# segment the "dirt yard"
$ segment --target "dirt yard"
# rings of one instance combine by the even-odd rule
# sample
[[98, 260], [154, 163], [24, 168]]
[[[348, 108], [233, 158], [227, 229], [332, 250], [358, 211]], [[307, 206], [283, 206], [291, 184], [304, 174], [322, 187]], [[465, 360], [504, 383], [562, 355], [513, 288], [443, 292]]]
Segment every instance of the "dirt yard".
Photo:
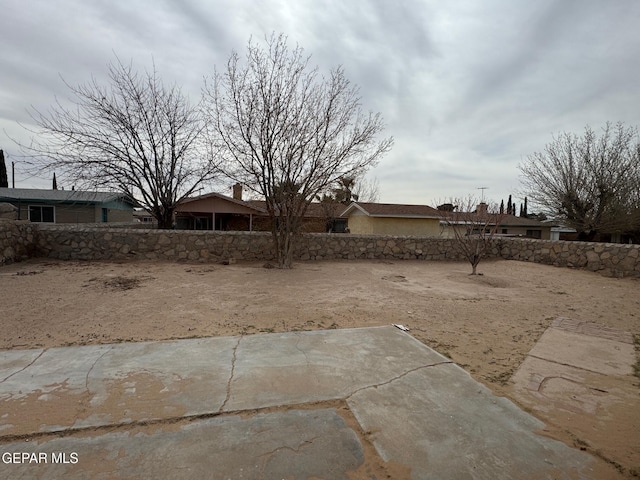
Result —
[[[257, 263], [227, 265], [172, 263], [98, 263], [33, 261], [0, 267], [0, 350], [274, 332], [398, 324], [409, 326], [411, 335], [450, 358], [499, 395], [510, 396], [509, 379], [553, 319], [559, 316], [594, 322], [633, 333], [640, 340], [640, 279], [608, 279], [595, 273], [512, 261], [483, 262], [479, 267], [482, 276], [469, 276], [470, 265], [461, 263], [408, 261], [299, 262], [291, 271], [265, 268]], [[636, 428], [634, 438], [612, 434], [605, 448], [593, 452], [628, 476], [640, 475], [640, 431]], [[544, 433], [589, 450], [590, 438], [574, 434], [589, 428], [572, 429], [575, 418], [564, 423], [561, 414], [542, 418], [550, 427]], [[631, 375], [628, 381], [638, 389], [638, 403], [625, 406], [624, 422], [640, 423], [640, 381]], [[637, 452], [623, 462], [616, 459], [615, 451], [621, 448]], [[585, 426], [596, 419], [582, 416]]]

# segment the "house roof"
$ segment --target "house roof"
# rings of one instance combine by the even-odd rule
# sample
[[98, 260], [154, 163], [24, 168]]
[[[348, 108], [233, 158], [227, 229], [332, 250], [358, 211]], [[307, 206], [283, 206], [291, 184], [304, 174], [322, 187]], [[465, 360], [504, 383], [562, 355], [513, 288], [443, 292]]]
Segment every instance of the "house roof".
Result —
[[[552, 227], [553, 225], [547, 222], [542, 222], [538, 220], [504, 214], [500, 220], [499, 226], [504, 227], [512, 226], [513, 227], [525, 227], [548, 228]], [[445, 222], [458, 223], [470, 223], [474, 221], [475, 212], [460, 212], [438, 211], [441, 218], [441, 223]], [[487, 225], [495, 225], [495, 222], [489, 216]]]
[[259, 204], [261, 202], [239, 200], [216, 192], [210, 192], [212, 193], [204, 194], [199, 196], [186, 198], [181, 201], [180, 205], [188, 204], [189, 203], [210, 198], [216, 198], [232, 203], [257, 211], [259, 213], [266, 213], [266, 209], [261, 207]]
[[12, 202], [21, 201], [67, 203], [82, 203], [97, 204], [120, 200], [135, 206], [136, 203], [122, 193], [112, 192], [99, 192], [72, 190], [23, 189], [21, 188], [3, 188], [0, 188], [0, 201]]
[[[266, 202], [261, 200], [240, 200], [215, 192], [209, 193], [194, 197], [190, 197], [181, 201], [180, 206], [204, 199], [212, 198], [216, 198], [254, 210], [258, 214], [267, 215], [267, 209]], [[304, 217], [323, 218], [327, 217], [327, 210], [325, 205], [323, 205], [319, 202], [312, 202], [308, 207]], [[345, 206], [341, 204], [336, 204], [333, 208], [333, 216], [340, 217], [340, 213]]]
[[[334, 205], [324, 205], [320, 202], [311, 202], [308, 206], [305, 215], [308, 218], [326, 218], [328, 215], [337, 218], [344, 217], [341, 213], [344, 208], [343, 204], [338, 203]], [[265, 201], [255, 200], [246, 201], [261, 209], [266, 213], [267, 209]]]
[[[368, 216], [375, 217], [412, 218], [437, 219], [444, 221], [449, 218], [456, 222], [455, 216], [469, 215], [466, 213], [453, 212], [441, 210], [425, 205], [389, 204], [381, 203], [353, 202], [343, 211], [341, 216], [349, 216], [355, 209]], [[550, 227], [551, 225], [532, 219], [514, 216], [515, 215], [504, 215], [500, 223], [501, 226], [538, 227]]]
[[426, 218], [439, 219], [441, 212], [434, 208], [429, 206], [423, 205], [393, 204], [362, 202], [352, 202], [343, 212], [341, 216], [347, 216], [355, 210], [358, 210], [367, 216], [376, 217], [390, 217], [413, 218]]
[[512, 215], [505, 215], [499, 225], [508, 226], [519, 226], [524, 227], [528, 226], [535, 227], [551, 227], [555, 224], [547, 222], [542, 222], [534, 219], [519, 217]]

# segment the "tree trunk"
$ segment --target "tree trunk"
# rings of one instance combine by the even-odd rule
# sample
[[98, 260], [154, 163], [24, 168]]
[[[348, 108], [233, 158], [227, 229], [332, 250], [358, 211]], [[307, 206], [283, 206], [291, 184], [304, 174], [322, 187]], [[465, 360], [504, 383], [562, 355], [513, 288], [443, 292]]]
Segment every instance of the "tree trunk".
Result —
[[276, 232], [274, 235], [274, 241], [278, 263], [278, 268], [283, 269], [288, 269], [292, 268], [293, 252], [293, 242], [290, 235], [284, 232]]
[[157, 213], [156, 218], [158, 222], [158, 229], [173, 229], [173, 209], [168, 209]]
[[578, 233], [577, 239], [580, 241], [593, 242], [598, 232], [595, 230], [591, 230], [589, 231], [582, 231]]
[[471, 275], [477, 275], [477, 267], [478, 263], [472, 263], [472, 271]]

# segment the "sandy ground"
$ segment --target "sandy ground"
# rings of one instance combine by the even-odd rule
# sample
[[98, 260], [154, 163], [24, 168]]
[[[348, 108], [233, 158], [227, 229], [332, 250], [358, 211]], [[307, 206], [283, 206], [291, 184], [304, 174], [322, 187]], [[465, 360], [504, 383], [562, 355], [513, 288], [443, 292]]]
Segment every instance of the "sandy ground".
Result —
[[[514, 261], [483, 262], [479, 268], [483, 276], [469, 276], [470, 265], [462, 263], [408, 261], [300, 262], [291, 270], [268, 269], [257, 263], [222, 265], [215, 264], [56, 262], [40, 260], [0, 267], [0, 350], [136, 341], [383, 325], [398, 323], [408, 326], [415, 337], [453, 360], [499, 395], [511, 396], [509, 380], [554, 317], [567, 317], [601, 324], [640, 335], [640, 279], [611, 279], [594, 273]], [[595, 454], [615, 465], [628, 477], [640, 474], [640, 452], [632, 452], [640, 443], [640, 431], [636, 430], [634, 438], [612, 434]], [[550, 427], [545, 433], [575, 446], [590, 445], [589, 416], [569, 417], [551, 414], [543, 419]], [[637, 390], [637, 403], [626, 406], [620, 421], [640, 424], [640, 382], [636, 376], [623, 380]], [[616, 460], [615, 451], [632, 449], [623, 462]]]

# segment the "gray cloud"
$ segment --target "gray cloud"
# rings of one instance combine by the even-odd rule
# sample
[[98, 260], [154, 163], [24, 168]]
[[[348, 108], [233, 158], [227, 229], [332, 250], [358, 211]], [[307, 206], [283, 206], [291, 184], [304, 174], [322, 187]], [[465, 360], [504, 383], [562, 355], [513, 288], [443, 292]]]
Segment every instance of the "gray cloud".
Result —
[[[24, 135], [15, 122], [29, 122], [25, 110], [30, 104], [45, 111], [57, 96], [64, 98], [68, 93], [59, 75], [72, 84], [105, 77], [106, 66], [116, 55], [140, 68], [150, 68], [153, 61], [166, 82], [178, 82], [193, 100], [199, 97], [203, 77], [224, 66], [232, 50], [242, 52], [250, 36], [258, 41], [275, 31], [287, 34], [292, 44], [299, 43], [323, 71], [342, 64], [349, 78], [360, 87], [364, 107], [382, 113], [396, 142], [394, 149], [371, 174], [379, 179], [382, 202], [428, 203], [435, 199], [476, 193], [479, 186], [489, 187], [485, 195], [498, 201], [518, 189], [518, 162], [550, 141], [552, 134], [562, 131], [580, 132], [587, 123], [597, 128], [609, 119], [639, 126], [640, 42], [640, 3], [635, 0], [600, 1], [596, 0], [537, 1], [505, 0], [441, 2], [436, 0], [410, 0], [395, 3], [382, 0], [325, 1], [171, 0], [133, 0], [126, 2], [63, 0], [6, 0], [0, 18], [0, 145], [11, 157], [18, 153], [4, 132], [17, 136]], [[49, 180], [19, 178], [23, 186], [49, 186]]]

